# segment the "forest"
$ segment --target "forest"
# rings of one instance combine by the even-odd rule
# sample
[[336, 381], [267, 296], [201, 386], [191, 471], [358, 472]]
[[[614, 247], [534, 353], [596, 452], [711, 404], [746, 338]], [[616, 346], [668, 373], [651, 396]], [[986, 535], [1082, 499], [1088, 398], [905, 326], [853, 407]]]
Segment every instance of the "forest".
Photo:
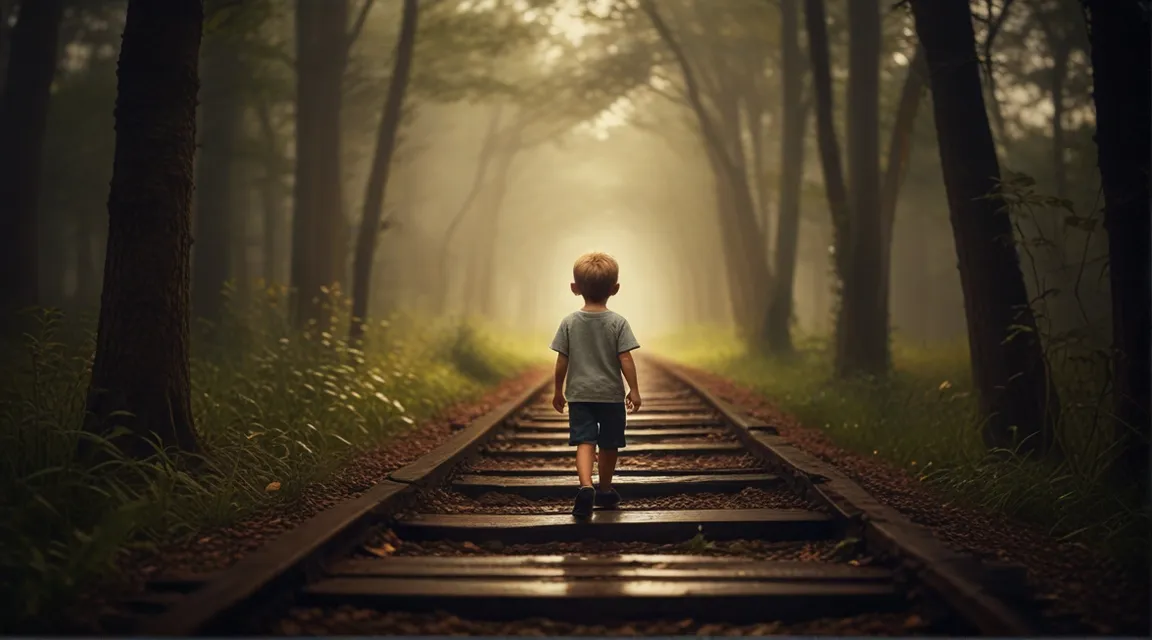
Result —
[[421, 425], [547, 364], [549, 339], [561, 317], [579, 306], [571, 294], [572, 260], [585, 251], [606, 251], [620, 261], [620, 293], [609, 305], [630, 319], [643, 351], [704, 370], [752, 390], [841, 447], [874, 457], [952, 500], [1008, 517], [1147, 573], [1152, 307], [1149, 171], [1152, 58], [1147, 3], [1121, 0], [0, 0], [0, 565], [1, 629], [16, 628], [79, 599], [125, 565], [279, 505], [294, 505], [364, 452], [419, 435]]

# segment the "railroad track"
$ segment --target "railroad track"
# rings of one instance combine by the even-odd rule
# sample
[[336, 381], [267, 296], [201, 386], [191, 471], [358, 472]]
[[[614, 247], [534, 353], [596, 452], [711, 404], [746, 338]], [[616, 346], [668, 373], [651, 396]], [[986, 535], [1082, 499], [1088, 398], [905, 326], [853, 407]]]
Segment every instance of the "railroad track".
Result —
[[[591, 611], [597, 624], [689, 619], [716, 624], [801, 623], [806, 620], [859, 616], [889, 616], [921, 622], [915, 632], [1034, 636], [1043, 630], [1019, 568], [985, 565], [946, 548], [926, 530], [879, 503], [835, 469], [784, 443], [772, 428], [707, 393], [680, 369], [646, 359], [642, 364], [643, 409], [630, 418], [615, 482], [624, 500], [617, 511], [597, 510], [590, 522], [579, 522], [569, 515], [575, 490], [574, 448], [567, 446], [567, 418], [550, 409], [547, 381], [464, 428], [438, 449], [392, 474], [363, 495], [319, 515], [219, 575], [158, 577], [146, 593], [124, 604], [133, 612], [133, 631], [149, 635], [199, 635], [284, 632], [283, 617], [304, 609], [313, 621], [343, 610], [322, 633], [357, 634], [357, 622], [371, 616], [347, 611], [442, 612], [468, 619], [587, 621]], [[392, 632], [410, 634], [422, 631], [410, 624]]]

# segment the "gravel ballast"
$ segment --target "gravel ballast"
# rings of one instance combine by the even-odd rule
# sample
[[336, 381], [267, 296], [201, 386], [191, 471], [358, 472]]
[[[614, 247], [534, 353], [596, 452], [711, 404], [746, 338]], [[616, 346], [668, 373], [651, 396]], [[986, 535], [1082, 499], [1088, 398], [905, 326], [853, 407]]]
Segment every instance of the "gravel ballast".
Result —
[[[706, 493], [652, 498], [627, 499], [626, 483], [619, 487], [623, 497], [619, 510], [747, 509], [817, 509], [817, 507], [788, 490], [765, 490], [757, 488], [746, 488], [737, 493], [725, 494]], [[416, 503], [420, 512], [442, 514], [541, 514], [570, 513], [573, 502], [572, 498], [534, 500], [511, 494], [491, 492], [474, 499], [456, 492], [440, 489], [433, 489], [422, 492]], [[574, 480], [572, 493], [574, 498], [578, 484]]]
[[1149, 587], [1147, 566], [1140, 572], [1125, 571], [1114, 561], [1078, 543], [1063, 542], [1034, 527], [988, 511], [955, 504], [915, 478], [874, 456], [867, 456], [839, 447], [821, 430], [804, 426], [756, 392], [710, 373], [690, 369], [694, 378], [719, 398], [742, 408], [746, 413], [775, 427], [786, 441], [839, 469], [883, 504], [896, 509], [916, 523], [929, 527], [939, 539], [956, 549], [982, 559], [1018, 564], [1026, 567], [1030, 584], [1047, 603], [1046, 614], [1054, 618], [1078, 619], [1082, 633], [1147, 636], [1149, 632]]

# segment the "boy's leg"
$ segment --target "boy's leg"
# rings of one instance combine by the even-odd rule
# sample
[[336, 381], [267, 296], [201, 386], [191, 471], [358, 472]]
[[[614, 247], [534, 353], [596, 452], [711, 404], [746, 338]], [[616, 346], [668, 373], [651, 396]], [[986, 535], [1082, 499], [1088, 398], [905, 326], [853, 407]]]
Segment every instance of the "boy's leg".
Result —
[[576, 456], [577, 471], [580, 484], [572, 511], [573, 515], [578, 518], [586, 518], [592, 515], [595, 499], [595, 492], [592, 482], [592, 468], [595, 455], [597, 435], [597, 424], [595, 416], [585, 403], [569, 403], [569, 422], [570, 432], [569, 445], [577, 447]]
[[[576, 464], [579, 481], [581, 487], [589, 487], [593, 486], [592, 477], [592, 471], [594, 459], [596, 456], [596, 444], [581, 443], [577, 447]], [[601, 457], [601, 469], [603, 469], [603, 457]]]
[[599, 490], [603, 492], [609, 491], [612, 487], [612, 481], [618, 458], [618, 449], [607, 449], [601, 448], [598, 455], [599, 481]]
[[624, 434], [627, 412], [624, 402], [598, 406], [599, 434], [599, 484], [596, 503], [607, 508], [613, 508], [619, 504], [620, 497], [613, 487], [612, 482], [618, 458], [618, 450], [626, 446]]

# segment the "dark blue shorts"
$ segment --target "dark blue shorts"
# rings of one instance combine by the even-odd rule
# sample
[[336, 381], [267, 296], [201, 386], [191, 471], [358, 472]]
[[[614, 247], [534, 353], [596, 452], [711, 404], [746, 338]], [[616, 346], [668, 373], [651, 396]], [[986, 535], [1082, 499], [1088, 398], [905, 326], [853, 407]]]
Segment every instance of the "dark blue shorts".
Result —
[[570, 433], [569, 444], [574, 446], [580, 444], [598, 444], [601, 449], [621, 449], [626, 446], [624, 434], [627, 415], [626, 403], [608, 403], [574, 402], [568, 404]]

